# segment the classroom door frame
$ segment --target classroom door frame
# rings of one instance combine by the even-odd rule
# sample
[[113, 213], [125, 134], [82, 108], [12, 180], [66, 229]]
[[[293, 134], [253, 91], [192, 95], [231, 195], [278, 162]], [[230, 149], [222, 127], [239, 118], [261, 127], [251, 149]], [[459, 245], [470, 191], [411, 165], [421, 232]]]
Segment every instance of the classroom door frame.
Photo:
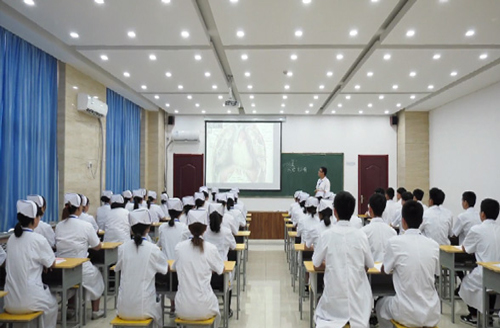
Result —
[[[193, 194], [198, 191], [198, 188], [204, 184], [204, 154], [179, 154], [173, 153], [173, 185], [174, 197], [181, 197]], [[183, 192], [182, 180], [183, 176], [182, 172], [178, 172], [178, 168], [180, 164], [179, 161], [186, 161], [185, 166], [189, 166], [195, 174], [190, 175], [195, 181], [192, 187], [192, 192]]]
[[369, 165], [362, 165], [362, 163], [367, 161], [376, 159], [378, 161], [382, 160], [384, 167], [385, 165], [386, 178], [384, 182], [383, 180], [383, 185], [379, 186], [385, 189], [388, 188], [389, 180], [389, 155], [358, 155], [358, 199], [357, 197], [358, 205], [358, 214], [365, 214], [364, 205], [368, 203], [368, 197], [362, 201], [362, 197], [365, 198], [362, 194], [362, 185], [363, 187], [362, 175], [363, 169]]

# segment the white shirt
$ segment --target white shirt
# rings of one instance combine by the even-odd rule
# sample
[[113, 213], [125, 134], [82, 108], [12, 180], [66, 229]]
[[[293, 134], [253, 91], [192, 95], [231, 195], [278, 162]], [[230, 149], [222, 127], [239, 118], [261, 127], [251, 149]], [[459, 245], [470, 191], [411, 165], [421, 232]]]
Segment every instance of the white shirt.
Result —
[[84, 258], [88, 257], [88, 249], [96, 247], [101, 243], [95, 231], [91, 225], [83, 220], [79, 220], [76, 216], [70, 216], [70, 217], [58, 223], [55, 230], [56, 238], [57, 253], [58, 257], [75, 258]]
[[110, 211], [105, 222], [104, 229], [105, 232], [103, 240], [105, 242], [120, 242], [125, 243], [131, 239], [131, 227], [129, 221], [129, 211], [123, 208], [115, 208]]
[[240, 200], [238, 200], [238, 201], [234, 206], [235, 208], [240, 210], [243, 214], [245, 218], [246, 218], [246, 217], [248, 213], [248, 212], [244, 203]]
[[450, 241], [448, 237], [452, 235], [452, 218], [451, 213], [447, 210], [443, 209], [439, 206], [434, 205], [424, 212], [423, 221], [420, 227], [420, 230], [424, 236], [428, 237], [436, 241], [440, 245], [450, 245]]
[[176, 256], [173, 268], [177, 272], [179, 282], [178, 291], [175, 296], [176, 312], [178, 317], [189, 320], [196, 320], [207, 319], [220, 314], [218, 301], [212, 289], [211, 284], [212, 272], [222, 275], [224, 268], [224, 263], [220, 257], [218, 250], [212, 243], [204, 242], [204, 250], [202, 253], [199, 248], [193, 245], [191, 239], [178, 243], [175, 249]]
[[374, 264], [366, 235], [361, 231], [350, 226], [348, 221], [340, 221], [322, 234], [319, 243], [315, 246], [315, 250], [312, 258], [314, 266], [318, 267], [325, 261], [326, 265], [324, 281], [324, 291], [316, 310], [316, 326], [335, 328], [342, 328], [349, 320], [351, 327], [369, 327], [369, 320], [373, 303], [371, 288], [367, 276], [365, 268], [372, 268]]
[[39, 234], [45, 237], [49, 243], [49, 245], [53, 248], [55, 248], [56, 239], [55, 238], [55, 233], [51, 225], [43, 221], [39, 221], [39, 222], [38, 226], [34, 229], [34, 232]]
[[222, 219], [222, 226], [228, 228], [231, 232], [234, 236], [235, 235], [238, 233], [239, 229], [239, 225], [235, 218], [227, 211], [225, 211], [225, 212]]
[[228, 211], [234, 218], [238, 225], [238, 226], [243, 228], [246, 227], [246, 219], [241, 211], [235, 208], [232, 208], [232, 209]]
[[177, 220], [174, 222], [174, 226], [170, 226], [168, 223], [162, 224], [159, 228], [159, 236], [158, 245], [166, 256], [168, 260], [175, 260], [175, 248], [178, 243], [185, 240], [189, 238], [191, 234], [187, 226]]
[[115, 270], [116, 272], [121, 271], [121, 274], [117, 306], [117, 314], [122, 318], [126, 320], [134, 320], [142, 319], [146, 317], [152, 317], [157, 325], [162, 326], [163, 323], [161, 307], [161, 303], [156, 301], [155, 277], [156, 273], [166, 274], [168, 270], [168, 264], [167, 259], [157, 246], [145, 240], [137, 247], [133, 240], [129, 240], [118, 248], [118, 259]]
[[440, 301], [435, 286], [435, 275], [439, 270], [439, 246], [436, 242], [421, 235], [418, 229], [408, 229], [404, 235], [392, 237], [387, 243], [385, 256], [383, 261], [385, 273], [393, 272], [393, 282], [396, 294], [388, 306], [394, 319], [407, 327], [433, 327], [437, 325], [440, 319]]
[[299, 205], [296, 207], [295, 207], [292, 213], [291, 217], [292, 223], [295, 225], [293, 226], [297, 226], [297, 225], [300, 219], [304, 213], [304, 209]]
[[357, 229], [361, 229], [363, 227], [363, 223], [362, 219], [357, 216], [358, 215], [353, 215], [350, 219], [349, 223], [350, 221], [351, 226]]
[[162, 210], [165, 218], [168, 219], [170, 218], [169, 211], [167, 204], [161, 204], [160, 207]]
[[95, 230], [96, 231], [100, 230], [99, 229], [99, 228], [96, 221], [93, 216], [88, 214], [89, 213], [82, 212], [82, 213], [79, 217], [79, 219], [83, 220], [91, 224]]
[[182, 213], [179, 218], [179, 221], [184, 224], [187, 225], [187, 215], [184, 213]]
[[306, 247], [310, 248], [316, 245], [319, 241], [319, 239], [322, 233], [327, 230], [331, 228], [335, 223], [336, 219], [333, 217], [331, 217], [331, 222], [329, 226], [325, 226], [324, 220], [320, 220], [322, 221], [314, 226], [316, 227], [312, 230], [308, 239], [305, 243]]
[[163, 211], [159, 205], [155, 204], [150, 204], [150, 208], [149, 209], [152, 219], [152, 223], [159, 222], [165, 218], [164, 212]]
[[314, 235], [314, 231], [316, 227], [320, 222], [318, 215], [311, 216], [308, 212], [307, 214], [302, 214], [302, 216], [299, 220], [297, 227], [297, 237], [301, 237], [302, 244], [310, 245], [314, 242], [312, 240]]
[[96, 217], [97, 224], [99, 229], [104, 230], [104, 225], [106, 218], [108, 214], [111, 209], [110, 204], [104, 204], [104, 205], [97, 208]]
[[363, 227], [362, 230], [366, 235], [368, 239], [372, 255], [375, 262], [380, 262], [384, 260], [385, 250], [388, 240], [392, 237], [397, 235], [396, 231], [384, 222], [382, 218], [376, 217], [371, 220], [370, 224]]
[[292, 213], [296, 210], [300, 208], [300, 204], [297, 202], [295, 202], [291, 204], [289, 209], [288, 214], [290, 216], [292, 216]]
[[386, 207], [382, 215], [382, 218], [387, 225], [391, 224], [396, 213], [401, 211], [401, 206], [396, 202], [395, 202], [391, 199], [386, 201]]
[[[487, 219], [480, 224], [472, 227], [466, 237], [463, 243], [466, 252], [470, 254], [475, 253], [477, 262], [500, 262], [500, 226], [495, 220]], [[470, 274], [466, 275], [461, 285], [459, 294], [466, 304], [475, 308], [482, 312], [483, 305], [482, 294], [482, 287], [483, 266], [477, 266]]]
[[329, 179], [326, 176], [322, 179], [318, 179], [316, 187], [317, 192], [318, 191], [329, 192], [330, 190], [330, 183]]
[[228, 253], [230, 249], [236, 249], [236, 242], [235, 238], [229, 229], [221, 226], [219, 233], [213, 232], [209, 226], [203, 237], [205, 241], [215, 245], [218, 250], [220, 256], [223, 261], [227, 261], [228, 257]]
[[7, 255], [4, 249], [0, 245], [0, 267], [5, 262]]
[[481, 223], [479, 212], [472, 207], [468, 207], [466, 211], [458, 215], [456, 220], [453, 226], [453, 235], [459, 237], [459, 244], [462, 245], [465, 238], [468, 233], [472, 227]]
[[423, 201], [418, 201], [418, 204], [419, 202], [422, 206], [425, 212], [428, 208], [429, 207], [422, 202]]

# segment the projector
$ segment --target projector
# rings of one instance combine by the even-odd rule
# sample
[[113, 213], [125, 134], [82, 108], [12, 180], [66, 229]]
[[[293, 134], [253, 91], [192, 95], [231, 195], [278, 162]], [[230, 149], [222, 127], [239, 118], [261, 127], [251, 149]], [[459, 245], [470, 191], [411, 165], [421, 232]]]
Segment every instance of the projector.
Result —
[[234, 99], [228, 99], [230, 100], [226, 100], [224, 104], [226, 106], [233, 107], [237, 107], [238, 105], [238, 101]]

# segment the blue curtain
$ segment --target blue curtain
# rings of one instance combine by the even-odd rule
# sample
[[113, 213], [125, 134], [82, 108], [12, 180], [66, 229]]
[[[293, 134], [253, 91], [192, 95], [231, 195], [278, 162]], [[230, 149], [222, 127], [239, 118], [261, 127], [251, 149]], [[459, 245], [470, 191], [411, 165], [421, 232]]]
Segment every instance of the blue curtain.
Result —
[[115, 193], [120, 193], [125, 190], [131, 190], [140, 188], [140, 146], [141, 124], [141, 111], [140, 107], [111, 90], [107, 88], [107, 95], [108, 113], [106, 119], [106, 189], [111, 190]]
[[43, 220], [49, 221], [58, 220], [58, 178], [57, 155], [57, 60], [19, 37], [0, 27], [0, 216], [1, 230], [5, 231], [17, 224], [16, 203], [18, 199], [25, 199], [28, 194], [41, 194], [47, 199], [47, 210]]

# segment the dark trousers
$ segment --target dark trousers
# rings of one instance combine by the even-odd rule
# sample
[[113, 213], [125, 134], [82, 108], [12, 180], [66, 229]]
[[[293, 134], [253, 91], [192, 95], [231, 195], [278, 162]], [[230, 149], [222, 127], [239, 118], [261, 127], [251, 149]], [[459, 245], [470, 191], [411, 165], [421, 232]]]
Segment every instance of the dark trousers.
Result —
[[[494, 312], [494, 310], [496, 299], [497, 294], [491, 294], [493, 295], [489, 295], [489, 303], [490, 307], [489, 312], [490, 314]], [[470, 306], [468, 306], [468, 308], [470, 315], [478, 317], [477, 316], [478, 311], [477, 309]]]

